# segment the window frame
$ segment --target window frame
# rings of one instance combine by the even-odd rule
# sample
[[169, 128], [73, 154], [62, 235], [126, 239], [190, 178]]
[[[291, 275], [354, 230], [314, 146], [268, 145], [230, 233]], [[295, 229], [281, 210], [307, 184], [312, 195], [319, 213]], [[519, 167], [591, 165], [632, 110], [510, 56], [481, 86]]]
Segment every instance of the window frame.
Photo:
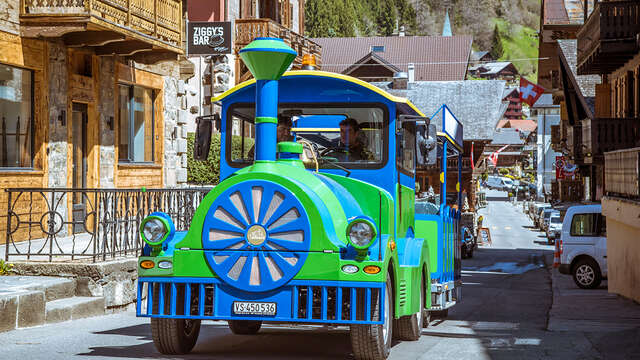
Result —
[[[278, 109], [283, 108], [297, 107], [304, 108], [377, 108], [381, 110], [383, 114], [382, 139], [382, 157], [379, 163], [373, 164], [367, 164], [349, 163], [348, 170], [360, 169], [375, 170], [384, 168], [387, 164], [389, 160], [389, 133], [390, 119], [388, 106], [381, 102], [368, 102], [365, 103], [278, 103]], [[231, 159], [231, 147], [232, 143], [231, 138], [233, 110], [238, 107], [244, 107], [251, 106], [255, 107], [255, 103], [245, 102], [238, 102], [229, 105], [226, 110], [225, 117], [225, 133], [224, 135], [225, 157], [224, 161], [232, 168], [243, 168], [255, 163], [252, 161], [235, 161]], [[322, 167], [321, 169], [331, 169], [331, 167], [326, 168]]]
[[[17, 166], [19, 167], [11, 166], [3, 167], [0, 162], [0, 172], [7, 171], [14, 171], [35, 170], [34, 166], [35, 156], [35, 76], [36, 70], [13, 65], [0, 62], [0, 65], [5, 66], [10, 68], [19, 69], [26, 72], [29, 72], [31, 77], [30, 86], [30, 112], [29, 116], [30, 122], [29, 127], [30, 137], [29, 152], [30, 150], [29, 162], [29, 166]], [[0, 119], [1, 122], [1, 116]]]
[[[135, 84], [133, 84], [118, 82], [118, 115], [117, 119], [118, 123], [118, 132], [116, 135], [116, 140], [118, 148], [118, 163], [127, 164], [156, 164], [156, 159], [155, 153], [156, 147], [156, 120], [155, 111], [156, 109], [155, 98], [157, 94], [155, 89]], [[135, 100], [135, 89], [136, 87], [151, 91], [151, 157], [151, 161], [137, 161], [133, 160], [134, 156], [132, 143], [132, 139], [134, 134], [133, 126], [135, 114], [134, 108]], [[120, 145], [121, 118], [120, 113], [121, 109], [120, 98], [120, 91], [121, 87], [126, 87], [128, 91], [129, 114], [128, 119], [128, 131], [127, 158], [125, 159], [120, 158]]]

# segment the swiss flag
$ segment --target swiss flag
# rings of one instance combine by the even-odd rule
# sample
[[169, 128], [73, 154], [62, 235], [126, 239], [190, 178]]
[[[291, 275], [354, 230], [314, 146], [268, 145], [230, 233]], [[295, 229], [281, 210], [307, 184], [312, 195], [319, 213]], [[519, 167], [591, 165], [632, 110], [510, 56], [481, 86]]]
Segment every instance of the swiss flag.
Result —
[[530, 106], [533, 106], [539, 98], [544, 92], [544, 88], [541, 87], [529, 81], [522, 76], [520, 79], [520, 86], [519, 90], [520, 96], [520, 101], [526, 103]]
[[493, 163], [494, 167], [497, 166], [498, 158], [499, 153], [506, 149], [509, 145], [505, 145], [493, 153], [489, 156], [489, 160]]

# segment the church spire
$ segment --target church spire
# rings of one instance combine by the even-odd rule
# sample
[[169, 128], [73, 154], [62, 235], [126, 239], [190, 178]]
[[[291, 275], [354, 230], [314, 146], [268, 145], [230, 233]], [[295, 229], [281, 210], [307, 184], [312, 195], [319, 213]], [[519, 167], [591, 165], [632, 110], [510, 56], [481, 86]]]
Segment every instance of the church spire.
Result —
[[453, 36], [452, 33], [451, 25], [448, 12], [449, 8], [447, 6], [446, 11], [445, 18], [442, 32], [442, 36], [449, 36], [447, 37]]

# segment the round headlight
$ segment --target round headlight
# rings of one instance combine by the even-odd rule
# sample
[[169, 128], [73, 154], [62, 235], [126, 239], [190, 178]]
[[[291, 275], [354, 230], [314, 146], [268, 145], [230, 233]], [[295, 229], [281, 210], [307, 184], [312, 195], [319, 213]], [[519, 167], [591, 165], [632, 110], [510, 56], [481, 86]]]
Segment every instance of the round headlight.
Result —
[[167, 227], [163, 221], [157, 218], [152, 218], [143, 223], [142, 230], [143, 239], [151, 245], [157, 245], [161, 244], [164, 240], [168, 231]]
[[371, 245], [372, 241], [376, 234], [375, 230], [372, 224], [367, 221], [363, 220], [356, 220], [350, 224], [347, 230], [347, 235], [350, 242], [354, 247], [359, 248], [366, 248]]

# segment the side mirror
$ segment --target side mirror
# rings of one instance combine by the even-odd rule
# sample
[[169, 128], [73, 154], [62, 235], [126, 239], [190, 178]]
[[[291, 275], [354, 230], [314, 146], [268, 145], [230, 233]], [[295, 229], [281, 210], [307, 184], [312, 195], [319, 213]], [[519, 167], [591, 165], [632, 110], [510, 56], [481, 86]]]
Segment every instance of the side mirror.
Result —
[[[204, 161], [208, 158], [210, 148], [213, 122], [211, 116], [201, 116], [196, 118], [196, 131], [194, 143], [194, 151], [193, 156], [195, 160]], [[216, 114], [213, 118], [215, 119], [220, 117]]]
[[418, 125], [417, 137], [416, 141], [418, 158], [418, 164], [422, 166], [429, 166], [437, 164], [437, 134], [436, 127], [434, 124]]

